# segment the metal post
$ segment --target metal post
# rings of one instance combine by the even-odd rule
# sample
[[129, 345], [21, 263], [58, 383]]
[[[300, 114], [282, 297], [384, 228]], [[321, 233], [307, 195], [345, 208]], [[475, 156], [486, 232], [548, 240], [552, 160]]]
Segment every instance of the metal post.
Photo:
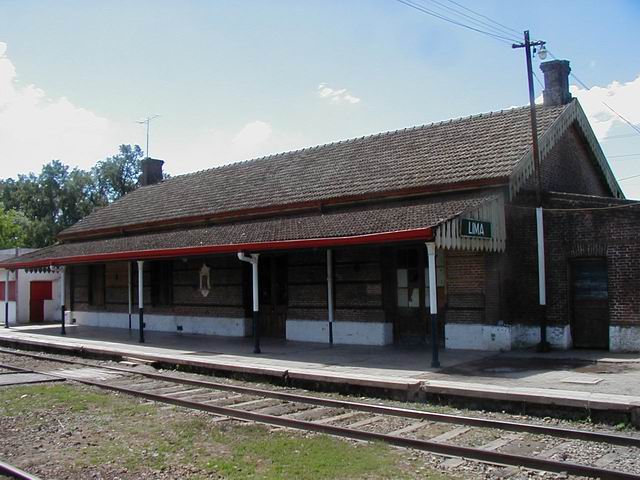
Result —
[[252, 254], [248, 256], [243, 252], [237, 252], [238, 259], [251, 264], [252, 268], [252, 290], [253, 312], [252, 319], [253, 325], [254, 347], [254, 353], [258, 354], [261, 353], [260, 344], [259, 312], [259, 275], [258, 266], [259, 254]]
[[534, 88], [533, 79], [531, 47], [546, 45], [544, 41], [531, 42], [528, 30], [524, 32], [524, 43], [511, 45], [514, 48], [524, 48], [526, 58], [531, 125], [532, 139], [532, 152], [534, 167], [535, 178], [536, 202], [537, 231], [539, 292], [540, 320], [540, 343], [538, 347], [538, 351], [549, 351], [549, 346], [547, 340], [546, 297], [545, 284], [544, 257], [544, 243], [542, 209], [542, 186], [541, 165], [538, 141]]
[[127, 261], [128, 269], [128, 328], [130, 332], [132, 325], [132, 263]]
[[143, 294], [144, 288], [143, 281], [144, 265], [144, 261], [137, 261], [138, 269], [138, 294], [139, 316], [139, 343], [145, 343], [144, 334], [144, 303]]
[[327, 249], [327, 294], [328, 316], [329, 340], [330, 345], [333, 345], [333, 333], [334, 311], [334, 289], [333, 266], [333, 253], [331, 249]]
[[428, 260], [428, 266], [429, 304], [429, 308], [431, 320], [431, 335], [432, 357], [431, 368], [440, 368], [439, 355], [439, 350], [437, 314], [437, 292], [436, 269], [436, 248], [434, 242], [429, 242], [425, 245], [427, 246]]
[[541, 310], [541, 323], [540, 330], [541, 338], [539, 348], [542, 351], [547, 351], [549, 347], [547, 340], [546, 296], [546, 283], [545, 260], [544, 235], [543, 212], [542, 207], [536, 207], [537, 242], [539, 289], [539, 303]]
[[258, 263], [258, 254], [251, 254], [252, 262], [252, 284], [253, 306], [253, 319], [254, 341], [254, 353], [258, 354], [261, 353], [260, 344], [260, 336], [259, 313], [259, 304]]
[[10, 272], [7, 268], [5, 278], [4, 292], [5, 300], [4, 304], [5, 310], [5, 328], [9, 328], [9, 286]]
[[60, 276], [60, 292], [61, 314], [61, 335], [66, 335], [65, 318], [65, 277], [66, 269], [63, 265], [59, 268]]

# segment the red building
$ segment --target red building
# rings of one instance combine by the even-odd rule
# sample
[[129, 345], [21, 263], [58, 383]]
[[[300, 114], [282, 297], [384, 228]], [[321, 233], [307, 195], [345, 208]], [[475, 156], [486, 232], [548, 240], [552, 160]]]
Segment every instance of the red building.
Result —
[[[62, 232], [56, 245], [2, 264], [9, 269], [65, 266], [67, 322], [127, 328], [133, 311], [133, 328], [138, 328], [138, 306], [146, 329], [235, 336], [252, 336], [255, 315], [261, 335], [304, 341], [378, 345], [429, 342], [433, 332], [449, 348], [504, 349], [538, 344], [544, 317], [548, 341], [557, 348], [581, 347], [640, 350], [640, 243], [636, 238], [640, 220], [639, 205], [625, 199], [579, 103], [568, 93], [569, 62], [555, 61], [542, 64], [545, 75], [544, 105], [537, 106], [545, 228], [547, 309], [538, 308], [535, 197], [529, 107], [499, 111], [303, 149], [162, 180], [162, 160], [146, 159], [140, 188]], [[438, 325], [432, 333], [431, 314]]]

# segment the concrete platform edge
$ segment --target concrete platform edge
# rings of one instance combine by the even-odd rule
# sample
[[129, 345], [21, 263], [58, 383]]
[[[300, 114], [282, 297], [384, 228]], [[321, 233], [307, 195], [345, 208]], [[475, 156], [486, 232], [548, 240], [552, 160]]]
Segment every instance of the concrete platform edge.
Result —
[[133, 357], [169, 365], [183, 365], [217, 371], [273, 378], [279, 380], [298, 380], [310, 383], [339, 385], [344, 387], [367, 388], [382, 392], [389, 391], [397, 398], [399, 393], [411, 401], [422, 394], [443, 397], [462, 397], [481, 401], [498, 402], [518, 402], [525, 404], [557, 406], [582, 412], [593, 411], [630, 414], [635, 417], [640, 411], [640, 398], [621, 395], [611, 395], [551, 389], [539, 389], [515, 387], [510, 388], [481, 384], [469, 384], [462, 382], [450, 382], [437, 380], [397, 379], [381, 379], [376, 377], [361, 375], [328, 374], [324, 372], [304, 371], [299, 369], [271, 368], [255, 365], [241, 365], [200, 360], [180, 357], [180, 352], [173, 356], [145, 353], [124, 348], [110, 348], [86, 345], [79, 345], [59, 339], [54, 342], [30, 338], [0, 337], [0, 346], [13, 348], [32, 347], [29, 349], [44, 350], [61, 354], [92, 355], [107, 357]]

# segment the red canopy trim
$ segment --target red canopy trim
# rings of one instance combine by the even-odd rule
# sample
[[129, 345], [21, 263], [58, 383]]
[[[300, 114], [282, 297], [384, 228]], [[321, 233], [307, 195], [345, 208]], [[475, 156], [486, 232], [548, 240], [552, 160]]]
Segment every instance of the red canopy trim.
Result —
[[236, 253], [241, 251], [257, 253], [264, 251], [317, 248], [322, 248], [408, 241], [415, 240], [433, 240], [433, 231], [432, 227], [352, 236], [289, 240], [266, 242], [198, 246], [101, 253], [53, 258], [0, 263], [0, 267], [12, 269], [48, 266], [55, 266], [113, 261], [124, 261], [166, 258], [224, 253]]

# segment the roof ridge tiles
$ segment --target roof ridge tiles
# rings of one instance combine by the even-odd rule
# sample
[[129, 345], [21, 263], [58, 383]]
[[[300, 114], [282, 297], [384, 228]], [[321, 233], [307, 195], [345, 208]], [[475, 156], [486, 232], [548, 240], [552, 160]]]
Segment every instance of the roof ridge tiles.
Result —
[[[206, 172], [221, 170], [247, 164], [287, 155], [293, 155], [297, 153], [306, 152], [328, 147], [351, 143], [358, 140], [362, 140], [401, 133], [410, 130], [423, 129], [456, 123], [471, 120], [475, 118], [481, 118], [518, 110], [528, 109], [530, 106], [520, 106], [512, 108], [486, 112], [465, 116], [456, 117], [426, 124], [416, 125], [377, 133], [368, 135], [358, 136], [311, 146], [275, 153], [229, 163], [182, 174], [170, 178], [165, 181], [160, 182], [155, 185], [165, 184], [173, 180]], [[536, 107], [545, 108], [542, 104]]]

